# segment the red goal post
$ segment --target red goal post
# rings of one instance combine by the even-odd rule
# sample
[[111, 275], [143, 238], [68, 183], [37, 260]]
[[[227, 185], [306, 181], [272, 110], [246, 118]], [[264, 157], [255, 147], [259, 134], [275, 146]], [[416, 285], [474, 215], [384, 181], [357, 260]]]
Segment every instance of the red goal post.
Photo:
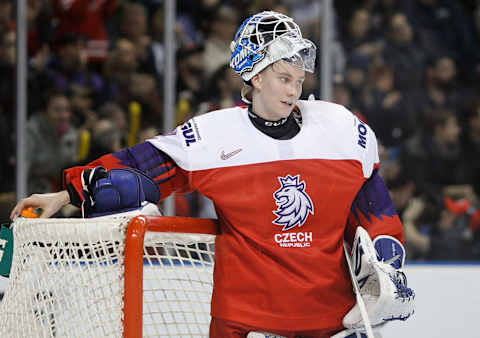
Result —
[[124, 313], [124, 338], [131, 338], [142, 337], [142, 325], [143, 309], [143, 289], [138, 287], [138, 285], [143, 285], [143, 257], [144, 239], [146, 232], [163, 232], [205, 234], [216, 235], [219, 233], [217, 221], [212, 219], [206, 219], [172, 216], [136, 216], [128, 223], [125, 247], [125, 271], [124, 304], [123, 315]]

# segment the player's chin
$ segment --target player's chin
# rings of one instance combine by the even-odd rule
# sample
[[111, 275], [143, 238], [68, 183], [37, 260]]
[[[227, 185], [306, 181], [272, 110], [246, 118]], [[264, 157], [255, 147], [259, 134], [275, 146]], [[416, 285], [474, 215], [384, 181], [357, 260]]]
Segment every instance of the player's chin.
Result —
[[293, 104], [289, 104], [284, 102], [280, 102], [279, 106], [279, 110], [278, 111], [282, 114], [282, 118], [288, 117], [291, 113], [294, 107], [294, 105]]

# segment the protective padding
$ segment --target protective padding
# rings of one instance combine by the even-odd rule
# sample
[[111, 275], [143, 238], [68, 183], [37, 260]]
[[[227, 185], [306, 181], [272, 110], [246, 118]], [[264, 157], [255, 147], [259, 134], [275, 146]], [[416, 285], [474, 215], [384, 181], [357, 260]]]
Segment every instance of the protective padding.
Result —
[[103, 216], [107, 214], [132, 210], [142, 207], [142, 203], [147, 202], [156, 204], [160, 198], [160, 191], [153, 180], [143, 173], [135, 169], [129, 168], [122, 168], [120, 169], [113, 169], [109, 171], [106, 178], [100, 179], [94, 184], [92, 193], [95, 204], [93, 206], [93, 212], [86, 216], [91, 217]]

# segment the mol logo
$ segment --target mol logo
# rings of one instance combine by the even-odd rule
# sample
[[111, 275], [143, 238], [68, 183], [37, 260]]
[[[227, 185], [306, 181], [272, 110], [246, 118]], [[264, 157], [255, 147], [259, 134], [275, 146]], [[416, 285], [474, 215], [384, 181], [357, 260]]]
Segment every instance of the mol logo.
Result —
[[364, 123], [359, 123], [357, 127], [358, 133], [358, 145], [359, 145], [365, 149], [366, 149], [366, 142], [367, 128]]
[[289, 230], [296, 226], [301, 227], [306, 221], [309, 214], [314, 214], [313, 204], [311, 198], [306, 192], [306, 184], [304, 181], [300, 181], [300, 175], [292, 176], [288, 175], [285, 177], [278, 177], [281, 186], [273, 195], [278, 209], [273, 212], [277, 217], [272, 223], [283, 227], [282, 231]]

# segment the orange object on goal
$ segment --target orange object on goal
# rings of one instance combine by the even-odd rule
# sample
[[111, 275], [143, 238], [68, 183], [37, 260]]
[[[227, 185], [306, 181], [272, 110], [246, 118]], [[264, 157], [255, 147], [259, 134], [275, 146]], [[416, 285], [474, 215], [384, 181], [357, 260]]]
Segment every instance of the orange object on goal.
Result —
[[25, 217], [26, 218], [38, 218], [38, 214], [34, 211], [32, 207], [28, 207], [30, 208], [23, 209], [21, 212], [21, 216]]

